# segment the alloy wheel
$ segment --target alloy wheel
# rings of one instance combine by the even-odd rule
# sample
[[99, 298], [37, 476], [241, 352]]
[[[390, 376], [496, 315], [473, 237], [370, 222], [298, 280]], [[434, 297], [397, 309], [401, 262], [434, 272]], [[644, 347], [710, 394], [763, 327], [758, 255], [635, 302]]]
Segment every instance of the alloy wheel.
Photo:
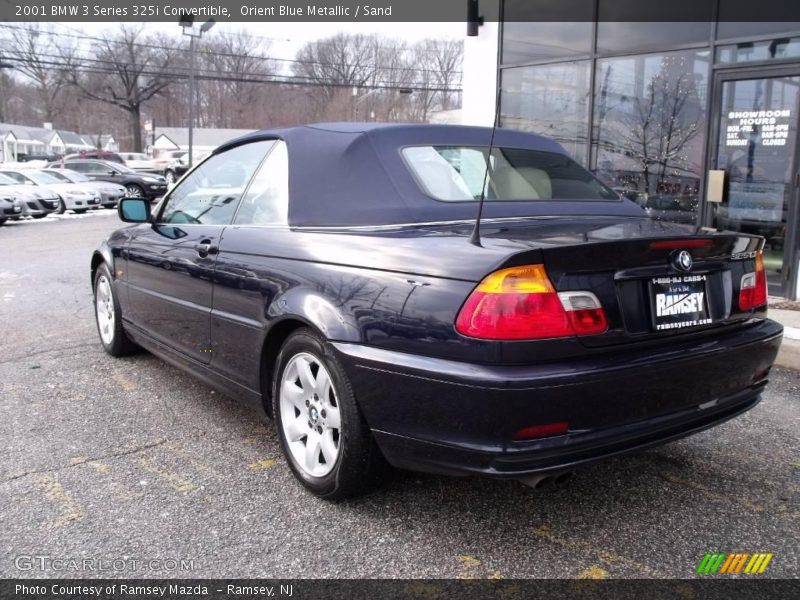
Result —
[[138, 186], [133, 184], [126, 187], [126, 192], [129, 197], [143, 197], [143, 190]]
[[115, 318], [114, 301], [109, 280], [105, 275], [101, 275], [98, 279], [96, 287], [95, 297], [96, 301], [96, 314], [100, 336], [105, 345], [110, 345], [113, 343], [115, 323]]
[[323, 477], [332, 471], [339, 455], [341, 436], [341, 420], [338, 397], [329, 373], [320, 360], [312, 354], [304, 352], [292, 357], [283, 372], [280, 388], [280, 420], [286, 443], [298, 468], [310, 477]]

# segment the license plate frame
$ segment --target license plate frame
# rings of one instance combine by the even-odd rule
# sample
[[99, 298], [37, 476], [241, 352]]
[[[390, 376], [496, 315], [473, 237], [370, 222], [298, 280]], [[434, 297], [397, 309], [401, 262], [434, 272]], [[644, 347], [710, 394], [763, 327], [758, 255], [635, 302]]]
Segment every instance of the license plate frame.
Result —
[[663, 332], [697, 328], [712, 324], [713, 320], [710, 316], [708, 298], [708, 278], [706, 274], [693, 274], [689, 275], [673, 275], [658, 277], [652, 277], [648, 282], [651, 310], [651, 325], [654, 332]]

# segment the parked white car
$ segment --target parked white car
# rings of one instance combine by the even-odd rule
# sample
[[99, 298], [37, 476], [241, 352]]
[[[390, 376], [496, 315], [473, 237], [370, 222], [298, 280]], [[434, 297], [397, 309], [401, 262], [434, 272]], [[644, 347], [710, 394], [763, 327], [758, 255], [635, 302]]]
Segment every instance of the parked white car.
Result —
[[0, 173], [13, 179], [20, 184], [30, 186], [38, 186], [56, 193], [60, 199], [59, 206], [57, 212], [62, 213], [67, 210], [71, 210], [76, 213], [83, 213], [90, 209], [100, 208], [100, 195], [96, 190], [72, 183], [65, 183], [45, 170], [33, 169], [0, 169]]
[[147, 172], [160, 172], [160, 171], [155, 160], [142, 153], [124, 153], [118, 153], [125, 160], [125, 165], [136, 171]]
[[126, 189], [124, 186], [104, 181], [95, 181], [90, 179], [85, 175], [74, 170], [51, 167], [45, 170], [47, 173], [58, 178], [65, 183], [74, 183], [84, 187], [96, 190], [101, 195], [101, 205], [105, 207], [115, 207], [119, 200], [126, 196]]

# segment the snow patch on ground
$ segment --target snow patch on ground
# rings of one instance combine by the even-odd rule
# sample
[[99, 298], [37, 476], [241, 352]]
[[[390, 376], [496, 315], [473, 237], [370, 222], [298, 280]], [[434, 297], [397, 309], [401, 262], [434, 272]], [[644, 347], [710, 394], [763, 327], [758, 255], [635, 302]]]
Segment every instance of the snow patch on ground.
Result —
[[52, 222], [64, 220], [71, 220], [107, 216], [117, 216], [117, 209], [95, 209], [83, 214], [76, 214], [68, 212], [61, 214], [52, 213], [45, 217], [40, 219], [35, 219], [31, 217], [24, 217], [16, 221], [7, 221], [2, 227], [11, 227], [42, 223]]

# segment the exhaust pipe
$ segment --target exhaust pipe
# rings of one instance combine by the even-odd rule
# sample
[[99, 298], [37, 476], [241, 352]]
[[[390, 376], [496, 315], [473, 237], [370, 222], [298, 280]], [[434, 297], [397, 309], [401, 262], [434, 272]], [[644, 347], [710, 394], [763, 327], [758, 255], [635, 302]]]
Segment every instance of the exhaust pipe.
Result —
[[566, 483], [573, 477], [574, 473], [573, 471], [564, 471], [556, 473], [536, 475], [519, 479], [519, 481], [525, 485], [534, 489], [539, 489], [551, 483], [556, 486], [560, 486]]

